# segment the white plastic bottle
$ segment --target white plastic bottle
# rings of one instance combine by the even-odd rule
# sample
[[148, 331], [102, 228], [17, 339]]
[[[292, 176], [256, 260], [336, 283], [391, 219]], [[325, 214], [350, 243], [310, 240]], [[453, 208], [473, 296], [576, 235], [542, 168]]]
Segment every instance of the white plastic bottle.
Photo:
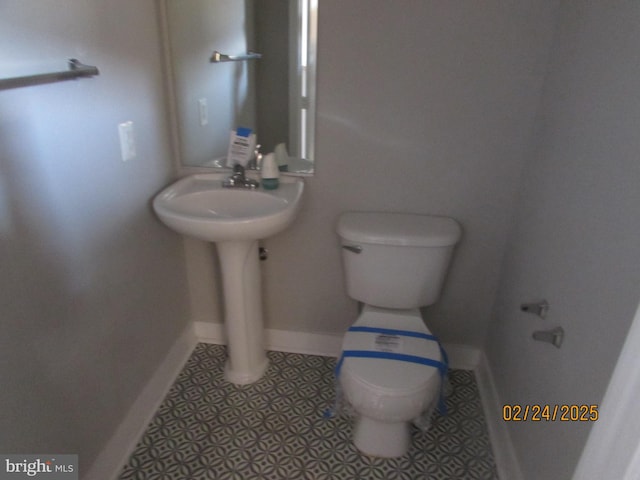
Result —
[[261, 170], [262, 184], [263, 188], [269, 190], [277, 189], [279, 185], [279, 170], [274, 153], [269, 153], [263, 157]]

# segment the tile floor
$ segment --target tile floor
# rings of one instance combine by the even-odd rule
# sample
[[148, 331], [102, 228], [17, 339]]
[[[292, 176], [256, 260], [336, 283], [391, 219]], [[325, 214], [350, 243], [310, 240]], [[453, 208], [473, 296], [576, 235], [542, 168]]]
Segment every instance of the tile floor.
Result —
[[434, 416], [431, 428], [425, 433], [413, 428], [413, 443], [407, 455], [396, 459], [372, 458], [359, 454], [351, 442], [351, 420], [347, 417], [324, 419], [322, 413], [332, 404], [334, 388], [333, 370], [335, 358], [275, 352], [268, 353], [271, 363], [266, 376], [254, 385], [236, 386], [223, 381], [223, 368], [226, 356], [226, 347], [199, 343], [168, 394], [121, 474], [120, 480], [217, 479], [289, 479], [304, 480], [365, 479], [498, 479], [475, 378], [471, 371], [450, 370], [452, 392], [447, 399], [448, 413], [446, 417]]

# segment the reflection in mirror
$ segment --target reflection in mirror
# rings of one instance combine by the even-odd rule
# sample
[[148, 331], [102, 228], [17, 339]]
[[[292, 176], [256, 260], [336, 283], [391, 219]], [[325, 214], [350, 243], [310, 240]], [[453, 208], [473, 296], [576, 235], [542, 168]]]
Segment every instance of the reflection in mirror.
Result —
[[[315, 76], [317, 29], [317, 0], [160, 0], [169, 78], [169, 94], [180, 162], [185, 166], [225, 167], [230, 132], [239, 126], [248, 127], [256, 132], [262, 153], [272, 152], [278, 144], [285, 143], [290, 156], [288, 171], [302, 174], [313, 173], [315, 116]], [[215, 51], [230, 56], [232, 61], [210, 62]], [[246, 55], [254, 51], [261, 55]]]

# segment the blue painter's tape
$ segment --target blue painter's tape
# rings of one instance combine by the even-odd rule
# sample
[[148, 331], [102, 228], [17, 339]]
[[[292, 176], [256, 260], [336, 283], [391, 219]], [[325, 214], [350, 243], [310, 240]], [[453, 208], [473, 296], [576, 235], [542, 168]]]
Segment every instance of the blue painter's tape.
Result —
[[419, 364], [437, 368], [441, 375], [447, 374], [447, 365], [440, 361], [430, 358], [392, 352], [361, 350], [344, 350], [335, 369], [336, 376], [339, 376], [342, 365], [345, 358], [369, 358], [395, 360], [400, 361]]
[[[339, 359], [335, 368], [335, 373], [337, 381], [345, 358], [372, 358], [393, 360], [419, 364], [433, 367], [438, 370], [441, 378], [440, 392], [439, 396], [438, 407], [440, 414], [446, 415], [447, 411], [443, 391], [443, 383], [448, 370], [448, 357], [437, 338], [433, 335], [420, 332], [364, 326], [352, 326], [347, 330], [352, 332], [375, 333], [404, 336], [424, 339], [437, 342], [439, 347], [442, 359], [441, 361], [429, 358], [393, 352], [389, 352], [365, 350], [347, 350], [343, 351]], [[334, 416], [333, 408], [324, 412], [325, 419]]]

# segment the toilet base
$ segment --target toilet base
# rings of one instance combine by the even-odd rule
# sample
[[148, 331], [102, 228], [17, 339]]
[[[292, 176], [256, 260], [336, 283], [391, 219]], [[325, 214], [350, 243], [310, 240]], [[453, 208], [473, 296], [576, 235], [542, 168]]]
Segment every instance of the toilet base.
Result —
[[360, 415], [356, 419], [353, 440], [355, 445], [361, 453], [369, 456], [391, 458], [403, 456], [408, 450], [411, 441], [410, 430], [410, 426], [408, 422], [397, 422], [393, 423], [383, 422], [370, 418], [364, 417]]

